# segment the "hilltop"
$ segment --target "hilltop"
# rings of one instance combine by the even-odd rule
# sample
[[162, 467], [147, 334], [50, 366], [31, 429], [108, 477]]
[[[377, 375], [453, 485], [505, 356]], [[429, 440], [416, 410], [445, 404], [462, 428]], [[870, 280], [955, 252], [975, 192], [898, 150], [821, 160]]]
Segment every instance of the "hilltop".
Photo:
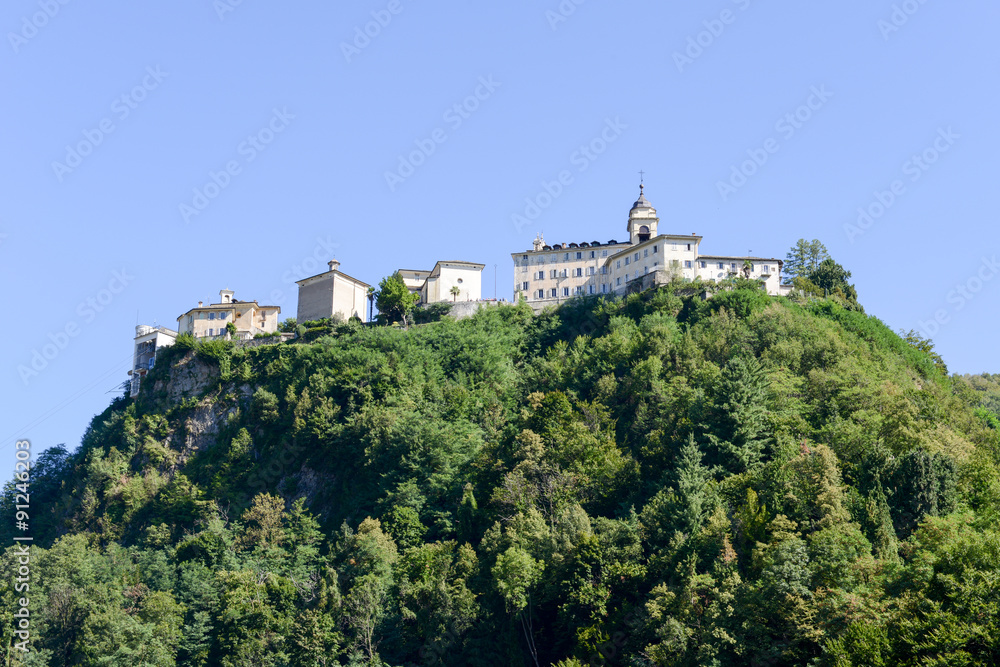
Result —
[[[740, 282], [705, 301], [683, 282], [622, 298], [579, 298], [535, 317], [526, 305], [490, 307], [468, 318], [401, 328], [338, 324], [308, 331], [293, 342], [252, 347], [182, 338], [161, 353], [136, 399], [120, 398], [93, 421], [77, 450], [49, 449], [33, 472], [33, 626], [37, 633], [29, 665], [601, 665], [974, 665], [1000, 662], [1000, 430], [1000, 377], [950, 377], [928, 341], [901, 337], [845, 299], [773, 297]], [[6, 590], [3, 609], [14, 610], [14, 590]], [[9, 549], [3, 564], [12, 573], [18, 563]]]

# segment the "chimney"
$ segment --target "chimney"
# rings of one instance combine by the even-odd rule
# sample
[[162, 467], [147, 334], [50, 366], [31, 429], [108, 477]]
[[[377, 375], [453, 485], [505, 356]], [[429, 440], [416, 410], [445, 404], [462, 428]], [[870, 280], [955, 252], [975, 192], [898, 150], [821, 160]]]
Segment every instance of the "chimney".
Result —
[[200, 309], [203, 305], [203, 302], [201, 301], [198, 302], [198, 306]]
[[339, 260], [334, 259], [329, 262], [328, 261], [329, 271], [333, 271], [337, 270], [340, 264]]

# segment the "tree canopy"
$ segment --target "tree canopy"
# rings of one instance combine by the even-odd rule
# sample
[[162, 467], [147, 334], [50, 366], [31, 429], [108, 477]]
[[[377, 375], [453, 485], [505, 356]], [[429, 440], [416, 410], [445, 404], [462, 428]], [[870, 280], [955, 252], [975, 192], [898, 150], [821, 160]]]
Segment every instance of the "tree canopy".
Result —
[[[316, 323], [295, 340], [248, 348], [190, 340], [161, 351], [137, 398], [119, 397], [92, 422], [78, 448], [51, 447], [34, 462], [31, 485], [30, 592], [4, 586], [0, 625], [11, 665], [294, 667], [382, 665], [862, 666], [989, 665], [1000, 661], [1000, 376], [946, 376], [929, 340], [901, 336], [838, 297], [770, 297], [750, 281], [735, 281], [704, 302], [683, 282], [618, 299], [581, 297], [536, 317], [526, 305], [500, 305], [458, 322], [450, 318], [410, 327], [363, 327], [351, 322]], [[32, 654], [14, 650], [18, 598], [31, 597]], [[19, 547], [10, 546], [0, 559], [8, 583], [18, 577]], [[4, 516], [14, 516], [19, 490], [11, 479], [2, 498]], [[14, 526], [0, 522], [1, 538], [13, 545]], [[400, 282], [389, 277], [381, 292], [400, 294]]]

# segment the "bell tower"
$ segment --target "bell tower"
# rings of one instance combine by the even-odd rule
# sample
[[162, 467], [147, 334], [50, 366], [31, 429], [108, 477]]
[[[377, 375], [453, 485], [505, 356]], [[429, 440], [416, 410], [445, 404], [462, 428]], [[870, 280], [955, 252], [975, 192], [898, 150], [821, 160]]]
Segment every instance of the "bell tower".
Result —
[[634, 204], [630, 212], [627, 226], [627, 230], [630, 236], [630, 242], [634, 244], [646, 241], [658, 235], [657, 229], [659, 220], [656, 211], [644, 195], [644, 184], [640, 183], [640, 196]]

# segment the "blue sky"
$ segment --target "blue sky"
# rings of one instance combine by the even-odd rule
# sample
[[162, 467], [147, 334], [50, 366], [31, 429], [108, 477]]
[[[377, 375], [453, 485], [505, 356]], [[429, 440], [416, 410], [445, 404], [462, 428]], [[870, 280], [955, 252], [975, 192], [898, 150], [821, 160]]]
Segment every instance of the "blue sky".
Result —
[[513, 252], [525, 249], [540, 230], [549, 243], [622, 238], [641, 169], [663, 232], [702, 234], [704, 253], [783, 256], [798, 238], [819, 238], [853, 275], [863, 305], [895, 329], [924, 329], [955, 372], [1000, 372], [995, 330], [1000, 326], [996, 186], [1000, 136], [996, 75], [1000, 61], [997, 3], [875, 0], [809, 3], [718, 0], [702, 3], [559, 1], [455, 4], [388, 0], [343, 3], [213, 0], [159, 5], [121, 1], [9, 0], [0, 11], [0, 150], [0, 267], [8, 315], [1, 353], [0, 457], [16, 438], [31, 438], [37, 451], [60, 442], [75, 448], [92, 416], [104, 409], [129, 367], [135, 321], [175, 326], [177, 316], [228, 287], [240, 298], [276, 303], [294, 317], [295, 280], [317, 272], [334, 253], [345, 272], [373, 284], [397, 268], [430, 268], [439, 258], [484, 262], [484, 298], [494, 295], [494, 264], [500, 298], [511, 298]]

